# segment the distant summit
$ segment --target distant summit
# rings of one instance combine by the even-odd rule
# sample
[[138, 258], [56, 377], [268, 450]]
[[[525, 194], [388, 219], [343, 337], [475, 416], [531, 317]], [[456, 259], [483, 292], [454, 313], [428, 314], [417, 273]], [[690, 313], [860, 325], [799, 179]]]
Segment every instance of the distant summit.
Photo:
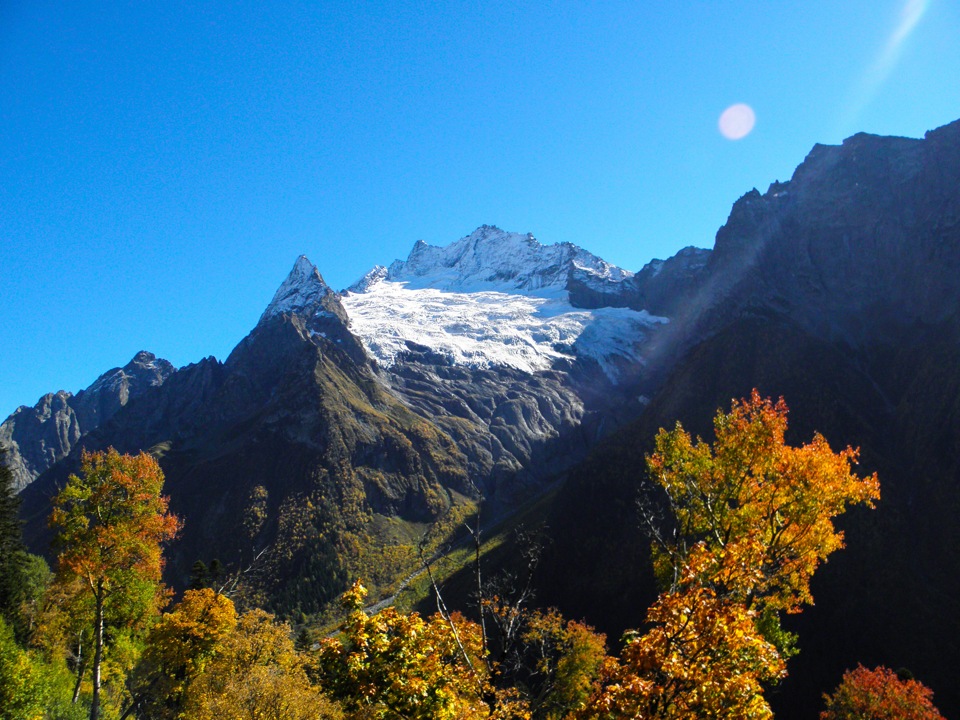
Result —
[[171, 363], [146, 351], [139, 351], [123, 368], [114, 368], [104, 373], [87, 388], [74, 395], [63, 390], [43, 395], [33, 407], [21, 406], [0, 425], [0, 444], [8, 448], [7, 463], [13, 473], [15, 489], [20, 490], [61, 459], [67, 456], [82, 436], [104, 424], [132, 400], [161, 385], [177, 371]]
[[632, 292], [627, 286], [634, 275], [569, 242], [544, 246], [530, 234], [512, 233], [487, 224], [444, 248], [417, 241], [406, 260], [375, 267], [345, 293], [342, 302], [351, 320], [350, 328], [361, 338], [368, 353], [388, 368], [408, 357], [413, 346], [451, 365], [478, 368], [511, 368], [530, 373], [578, 364], [601, 370], [609, 382], [620, 382], [624, 368], [642, 361], [642, 347], [656, 327], [668, 321], [622, 302], [615, 307], [601, 301], [586, 308], [575, 301], [588, 287], [598, 299]]
[[398, 260], [392, 263], [383, 279], [398, 282], [407, 282], [410, 288], [433, 288], [452, 291], [469, 291], [492, 290], [551, 296], [566, 292], [572, 279], [603, 285], [619, 283], [631, 277], [633, 273], [614, 266], [572, 243], [543, 245], [531, 234], [507, 232], [491, 225], [483, 225], [470, 234], [445, 247], [432, 246], [421, 240], [415, 244], [406, 261]]

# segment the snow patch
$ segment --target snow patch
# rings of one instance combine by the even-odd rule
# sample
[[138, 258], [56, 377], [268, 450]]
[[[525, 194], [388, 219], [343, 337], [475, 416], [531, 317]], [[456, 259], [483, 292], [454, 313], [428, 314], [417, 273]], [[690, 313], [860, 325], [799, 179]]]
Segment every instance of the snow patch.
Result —
[[388, 275], [388, 271], [386, 267], [380, 265], [376, 265], [359, 280], [348, 288], [346, 292], [365, 292], [373, 285], [385, 279]]

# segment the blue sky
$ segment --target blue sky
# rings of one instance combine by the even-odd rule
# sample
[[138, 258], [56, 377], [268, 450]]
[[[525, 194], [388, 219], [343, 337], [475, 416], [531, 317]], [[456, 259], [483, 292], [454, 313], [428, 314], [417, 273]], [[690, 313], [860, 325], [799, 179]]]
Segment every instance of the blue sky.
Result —
[[[746, 191], [788, 179], [814, 143], [836, 143], [857, 131], [912, 136], [960, 118], [960, 5], [946, 0], [588, 2], [393, 2], [77, 3], [7, 0], [0, 4], [0, 418], [51, 390], [78, 390], [146, 348], [180, 366], [212, 354], [222, 359], [251, 328], [300, 253], [309, 255], [333, 287], [343, 289], [371, 267], [405, 257], [416, 240], [445, 245], [485, 223], [535, 235], [543, 243], [572, 241], [631, 271], [691, 244], [709, 248], [732, 203]], [[757, 115], [753, 132], [736, 142], [718, 133], [718, 116], [733, 103], [748, 103]]]

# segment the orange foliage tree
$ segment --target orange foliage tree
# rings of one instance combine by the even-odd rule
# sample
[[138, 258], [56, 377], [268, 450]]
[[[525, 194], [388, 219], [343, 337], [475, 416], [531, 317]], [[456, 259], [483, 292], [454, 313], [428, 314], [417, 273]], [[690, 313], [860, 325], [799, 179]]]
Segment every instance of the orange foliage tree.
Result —
[[945, 720], [932, 702], [933, 692], [921, 683], [912, 679], [902, 679], [890, 669], [882, 666], [871, 671], [859, 665], [855, 670], [847, 671], [844, 675], [841, 683], [833, 694], [824, 696], [827, 709], [820, 714], [821, 720], [861, 720], [865, 718], [872, 720]]
[[749, 399], [733, 403], [730, 414], [718, 413], [714, 421], [715, 443], [693, 440], [679, 423], [673, 431], [659, 431], [654, 453], [646, 459], [651, 480], [663, 491], [671, 522], [665, 529], [649, 513], [655, 569], [664, 589], [646, 616], [651, 629], [628, 640], [619, 662], [611, 661], [585, 716], [664, 718], [711, 717], [766, 718], [772, 715], [762, 693], [764, 684], [785, 676], [785, 660], [792, 652], [792, 637], [780, 629], [780, 612], [794, 613], [813, 601], [808, 584], [819, 564], [843, 545], [843, 534], [834, 528], [833, 519], [853, 503], [872, 504], [880, 495], [876, 475], [860, 478], [851, 471], [858, 452], [849, 448], [835, 454], [821, 435], [799, 448], [786, 445], [787, 408], [782, 399], [775, 404], [754, 391]]
[[92, 607], [90, 620], [94, 645], [93, 676], [93, 694], [90, 713], [91, 720], [97, 720], [100, 714], [101, 665], [103, 660], [105, 620], [109, 615], [114, 622], [132, 624], [157, 611], [166, 597], [161, 581], [163, 563], [160, 544], [174, 538], [180, 528], [178, 518], [167, 511], [167, 499], [160, 494], [164, 479], [162, 471], [154, 458], [143, 453], [135, 457], [120, 454], [111, 448], [107, 452], [83, 453], [81, 476], [72, 475], [55, 499], [50, 523], [56, 530], [59, 547], [58, 572], [61, 582], [79, 581], [88, 593]]

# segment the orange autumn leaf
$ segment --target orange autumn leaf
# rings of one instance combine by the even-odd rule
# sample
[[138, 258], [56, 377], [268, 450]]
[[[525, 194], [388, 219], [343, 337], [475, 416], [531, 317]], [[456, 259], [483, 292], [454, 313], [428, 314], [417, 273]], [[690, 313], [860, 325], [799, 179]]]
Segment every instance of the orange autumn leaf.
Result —
[[945, 720], [932, 702], [933, 692], [921, 683], [912, 679], [902, 679], [890, 669], [882, 666], [872, 670], [859, 666], [854, 670], [846, 672], [839, 687], [829, 696], [824, 696], [827, 708], [820, 715], [820, 720], [859, 720], [864, 717], [873, 720]]

